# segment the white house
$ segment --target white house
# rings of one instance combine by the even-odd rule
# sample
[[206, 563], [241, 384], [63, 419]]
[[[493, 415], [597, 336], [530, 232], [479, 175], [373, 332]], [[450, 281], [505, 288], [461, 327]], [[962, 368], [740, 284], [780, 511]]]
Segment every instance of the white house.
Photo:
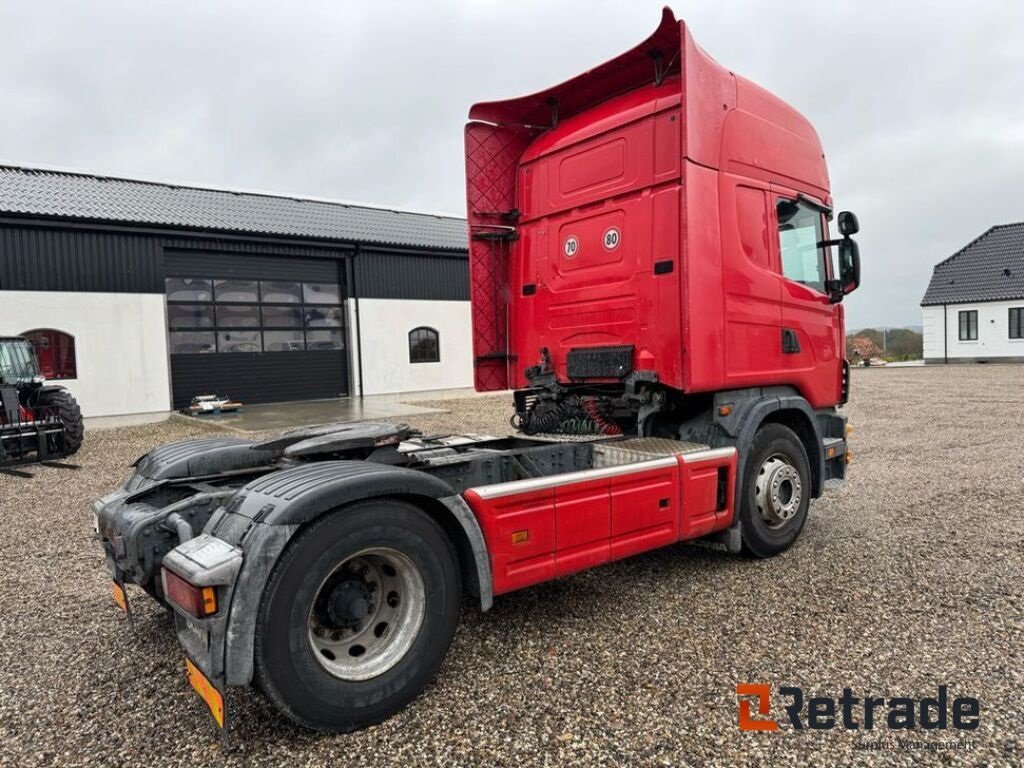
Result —
[[926, 363], [1009, 362], [1024, 363], [1024, 222], [994, 226], [956, 253], [935, 266], [928, 288], [922, 301], [924, 358]]

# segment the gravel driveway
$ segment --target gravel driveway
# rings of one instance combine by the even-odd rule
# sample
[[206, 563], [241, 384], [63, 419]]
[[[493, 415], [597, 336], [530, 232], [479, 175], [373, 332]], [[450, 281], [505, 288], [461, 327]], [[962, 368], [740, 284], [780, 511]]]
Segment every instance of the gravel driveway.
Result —
[[[487, 615], [468, 606], [439, 680], [407, 710], [380, 726], [347, 736], [318, 736], [291, 727], [253, 690], [231, 692], [232, 747], [225, 756], [202, 707], [185, 682], [182, 658], [165, 613], [134, 591], [139, 616], [132, 627], [113, 608], [99, 548], [92, 536], [88, 503], [123, 480], [131, 460], [155, 444], [205, 433], [206, 426], [179, 423], [91, 432], [80, 455], [81, 471], [39, 468], [31, 480], [0, 475], [0, 765], [419, 765], [695, 765], [704, 764], [823, 765], [844, 762], [910, 765], [916, 762], [1024, 763], [1024, 607], [1021, 584], [1024, 573], [1024, 367], [968, 367], [855, 370], [849, 414], [854, 425], [852, 478], [845, 488], [816, 502], [803, 536], [791, 552], [759, 563], [693, 546], [676, 546], [497, 599]], [[981, 728], [967, 734], [971, 751], [857, 750], [872, 739], [896, 736], [887, 731], [738, 733], [735, 688], [739, 682], [768, 682], [838, 697], [845, 685], [861, 696], [930, 695], [939, 684], [982, 701]], [[504, 397], [442, 402], [452, 413], [409, 420], [426, 430], [507, 431], [508, 402]], [[913, 732], [911, 736], [933, 742], [960, 736], [957, 731]]]

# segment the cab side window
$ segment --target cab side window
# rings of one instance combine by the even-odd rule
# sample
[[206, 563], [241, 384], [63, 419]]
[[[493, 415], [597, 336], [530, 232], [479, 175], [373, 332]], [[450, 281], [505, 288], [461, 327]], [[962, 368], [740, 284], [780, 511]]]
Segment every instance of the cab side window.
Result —
[[779, 242], [783, 276], [788, 279], [797, 282], [824, 293], [827, 276], [825, 264], [825, 249], [820, 245], [824, 240], [822, 225], [822, 216], [820, 212], [798, 201], [782, 198], [778, 198], [776, 206], [779, 231]]

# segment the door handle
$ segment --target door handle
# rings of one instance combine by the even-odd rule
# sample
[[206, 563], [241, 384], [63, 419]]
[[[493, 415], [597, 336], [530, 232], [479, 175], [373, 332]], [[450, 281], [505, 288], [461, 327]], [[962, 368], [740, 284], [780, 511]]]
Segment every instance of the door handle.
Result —
[[794, 329], [782, 328], [782, 350], [783, 354], [798, 354], [801, 350], [798, 337]]

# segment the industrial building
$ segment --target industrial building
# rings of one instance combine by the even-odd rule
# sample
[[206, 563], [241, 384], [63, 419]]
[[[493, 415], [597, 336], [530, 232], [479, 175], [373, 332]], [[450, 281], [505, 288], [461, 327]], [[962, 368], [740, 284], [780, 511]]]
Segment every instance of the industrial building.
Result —
[[466, 224], [465, 219], [314, 199], [223, 190], [24, 167], [0, 166], [0, 335], [27, 335], [35, 343], [45, 375], [68, 386], [88, 416], [159, 414], [188, 405], [196, 394], [221, 394], [248, 404], [472, 387], [472, 370]]
[[1024, 364], [1024, 222], [992, 227], [956, 253], [936, 265], [922, 302], [924, 359], [926, 363], [1014, 362]]

